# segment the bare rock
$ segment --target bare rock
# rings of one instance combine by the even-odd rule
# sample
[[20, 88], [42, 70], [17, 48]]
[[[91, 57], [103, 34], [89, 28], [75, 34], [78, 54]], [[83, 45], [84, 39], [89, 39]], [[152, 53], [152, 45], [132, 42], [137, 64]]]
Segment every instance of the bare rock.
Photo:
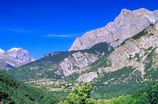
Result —
[[113, 50], [113, 49], [109, 44], [105, 43], [100, 43], [98, 44], [97, 44], [89, 49], [85, 50], [75, 51], [70, 51], [74, 53], [72, 53], [61, 61], [59, 64], [58, 69], [59, 69], [56, 73], [60, 74], [59, 73], [61, 72], [64, 76], [68, 76], [72, 74], [73, 73], [78, 72], [82, 72], [80, 71], [84, 70], [85, 67], [89, 66], [89, 65], [97, 60], [103, 56], [103, 55], [111, 53]]
[[97, 78], [98, 78], [98, 76], [97, 72], [89, 72], [91, 73], [87, 73], [80, 76], [77, 80], [79, 82], [90, 82]]
[[153, 12], [143, 8], [140, 9], [132, 11], [125, 9], [122, 10], [120, 14], [114, 21], [109, 23], [104, 27], [94, 30], [87, 32], [82, 36], [76, 39], [73, 44], [69, 50], [78, 50], [87, 49], [98, 43], [102, 42], [106, 42], [111, 44], [114, 48], [121, 44], [124, 40], [133, 36], [141, 31], [147, 27], [152, 23], [154, 24], [158, 19], [158, 11], [155, 11]]
[[138, 39], [134, 39], [132, 38], [128, 40], [122, 45], [117, 48], [110, 54], [109, 59], [111, 62], [111, 67], [102, 68], [98, 69], [99, 73], [104, 72], [110, 72], [118, 70], [124, 68], [122, 67], [127, 67], [132, 66], [139, 70], [142, 74], [142, 77], [145, 73], [145, 70], [144, 72], [145, 66], [145, 60], [150, 53], [156, 49], [157, 49], [158, 45], [157, 40], [158, 42], [158, 33], [157, 22], [154, 26], [150, 26], [143, 32], [145, 32], [143, 36], [139, 37]]

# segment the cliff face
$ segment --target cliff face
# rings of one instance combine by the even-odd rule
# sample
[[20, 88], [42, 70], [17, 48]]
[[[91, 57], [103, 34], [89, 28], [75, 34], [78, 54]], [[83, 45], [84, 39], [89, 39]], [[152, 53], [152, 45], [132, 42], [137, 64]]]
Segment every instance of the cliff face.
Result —
[[[122, 69], [126, 67], [132, 67], [136, 69], [132, 72], [133, 74], [135, 70], [139, 71], [141, 73], [141, 77], [144, 78], [144, 75], [149, 72], [145, 72], [148, 70], [151, 70], [151, 67], [148, 67], [150, 62], [152, 62], [152, 68], [157, 68], [158, 66], [157, 62], [158, 58], [158, 23], [153, 24], [155, 25], [151, 25], [147, 28], [141, 32], [134, 36], [130, 38], [125, 41], [119, 46], [107, 57], [111, 64], [108, 66], [97, 68], [97, 70], [92, 72], [97, 72], [98, 74], [98, 76], [94, 75], [97, 73], [91, 74], [90, 74], [91, 72], [80, 75], [81, 76], [77, 79], [79, 82], [84, 81], [89, 81], [87, 82], [94, 80], [94, 79], [99, 77], [99, 74], [104, 73], [114, 72]], [[92, 79], [90, 80], [85, 80], [87, 79], [83, 76], [87, 76], [88, 75], [89, 79]], [[95, 76], [97, 77], [94, 77]]]
[[[68, 57], [63, 60], [59, 65], [59, 69], [62, 70], [64, 75], [66, 76], [70, 75], [75, 72], [79, 71], [79, 70], [84, 68], [85, 67], [86, 67], [100, 58], [98, 57], [102, 57], [101, 56], [93, 54], [84, 53], [78, 52], [79, 53], [75, 53]], [[103, 54], [104, 56], [104, 53]]]
[[132, 11], [124, 9], [123, 9], [119, 15], [114, 21], [109, 23], [104, 27], [94, 30], [90, 31], [86, 33], [82, 36], [76, 39], [73, 44], [69, 50], [69, 51], [74, 50], [78, 50], [87, 49], [98, 43], [103, 42], [111, 43], [109, 44], [114, 47], [114, 48], [121, 44], [124, 40], [128, 38], [133, 36], [141, 31], [147, 27], [152, 23], [155, 23], [158, 19], [158, 11], [153, 11], [153, 12], [143, 8], [141, 9], [140, 9]]
[[75, 72], [81, 71], [84, 70], [85, 66], [86, 67], [100, 58], [104, 55], [108, 54], [108, 53], [112, 52], [113, 48], [109, 45], [105, 43], [101, 43], [96, 45], [95, 45], [91, 48], [87, 50], [76, 51], [76, 52], [70, 55], [64, 59], [63, 60], [63, 61], [59, 63], [59, 71], [63, 73], [65, 75], [63, 76], [68, 76]]
[[[158, 42], [157, 44], [158, 38], [158, 29], [155, 24], [155, 26], [151, 26], [146, 30], [142, 32], [136, 36], [125, 42], [124, 45], [121, 46], [114, 51], [109, 57], [110, 61], [111, 59], [112, 66], [112, 70], [109, 70], [110, 71], [114, 71], [118, 69], [120, 69], [126, 66], [132, 66], [136, 68], [142, 72], [142, 74], [144, 74], [144, 70], [143, 70], [145, 67], [145, 60], [152, 51], [157, 52]], [[105, 67], [104, 71], [108, 71], [108, 68], [106, 69]], [[145, 35], [140, 37], [139, 36], [139, 35]], [[134, 39], [137, 38], [139, 39]]]

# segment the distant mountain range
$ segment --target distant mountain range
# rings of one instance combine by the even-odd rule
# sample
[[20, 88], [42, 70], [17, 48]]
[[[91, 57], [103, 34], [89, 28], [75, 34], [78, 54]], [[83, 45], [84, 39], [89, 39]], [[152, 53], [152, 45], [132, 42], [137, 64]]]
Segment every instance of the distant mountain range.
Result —
[[2, 50], [4, 49], [0, 49], [0, 69], [4, 70], [8, 70], [13, 69], [28, 63], [36, 60], [30, 56], [28, 51], [21, 48], [13, 48], [7, 51]]
[[[42, 82], [42, 84], [45, 83], [46, 85], [53, 84], [58, 82], [58, 86], [63, 86], [64, 83], [67, 83], [64, 85], [72, 85], [77, 82], [92, 82], [96, 89], [94, 89], [94, 97], [99, 98], [104, 94], [108, 93], [108, 95], [115, 96], [121, 95], [128, 94], [134, 91], [145, 87], [145, 82], [153, 79], [157, 78], [158, 70], [158, 34], [158, 10], [152, 11], [143, 8], [136, 10], [132, 11], [125, 9], [123, 9], [118, 17], [112, 22], [111, 22], [104, 27], [94, 30], [88, 32], [79, 38], [77, 38], [69, 50], [65, 52], [59, 52], [51, 53], [38, 60], [9, 71], [15, 78], [21, 80], [29, 82], [34, 82], [39, 84], [42, 80], [50, 79], [51, 81]], [[61, 81], [65, 81], [61, 83]]]

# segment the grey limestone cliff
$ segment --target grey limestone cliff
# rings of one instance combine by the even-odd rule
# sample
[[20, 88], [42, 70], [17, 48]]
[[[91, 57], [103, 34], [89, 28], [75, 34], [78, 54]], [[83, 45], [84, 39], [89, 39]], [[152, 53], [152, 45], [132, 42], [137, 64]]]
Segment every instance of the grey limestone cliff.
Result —
[[84, 70], [85, 66], [86, 67], [100, 58], [104, 55], [108, 54], [113, 51], [113, 49], [109, 44], [105, 43], [100, 43], [95, 45], [89, 49], [85, 50], [82, 50], [74, 52], [67, 57], [63, 59], [64, 60], [60, 62], [58, 68], [60, 69], [57, 71], [63, 72], [61, 73], [65, 75], [63, 76], [68, 76], [74, 73], [79, 71]]
[[141, 31], [147, 27], [152, 23], [153, 25], [158, 19], [158, 10], [154, 11], [150, 11], [146, 9], [142, 8], [137, 10], [131, 11], [132, 10], [123, 9], [119, 15], [114, 21], [109, 23], [104, 27], [94, 30], [87, 32], [82, 36], [76, 39], [73, 44], [69, 50], [78, 50], [87, 49], [98, 43], [102, 42], [106, 42], [111, 44], [114, 48], [121, 44], [124, 40], [128, 38], [133, 36]]
[[[148, 70], [154, 69], [158, 67], [158, 61], [157, 63], [158, 57], [158, 23], [153, 24], [155, 25], [150, 25], [150, 26], [141, 32], [130, 38], [125, 41], [119, 46], [108, 56], [108, 60], [110, 60], [111, 64], [110, 66], [102, 67], [92, 72], [82, 74], [81, 76], [76, 80], [80, 82], [83, 81], [88, 81], [86, 82], [92, 81], [100, 75], [96, 75], [95, 73], [102, 74], [100, 73], [105, 73], [114, 72], [124, 68], [125, 67], [132, 67], [136, 69], [133, 71], [138, 71], [141, 73], [141, 77], [144, 78], [144, 74], [145, 76], [147, 70]], [[152, 67], [151, 69], [147, 66], [149, 66], [152, 61]], [[86, 77], [84, 76], [88, 76], [88, 80]]]

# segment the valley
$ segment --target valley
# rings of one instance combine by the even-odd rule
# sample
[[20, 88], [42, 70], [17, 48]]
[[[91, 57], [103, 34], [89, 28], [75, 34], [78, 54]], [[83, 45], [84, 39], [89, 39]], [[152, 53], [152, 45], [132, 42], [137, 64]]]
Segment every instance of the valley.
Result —
[[[131, 11], [132, 10], [123, 9], [120, 14], [116, 17], [114, 21], [109, 23], [104, 27], [94, 30], [87, 32], [83, 35], [75, 40], [71, 47], [68, 51], [50, 53], [45, 55], [41, 58], [37, 60], [33, 59], [26, 50], [21, 49], [15, 50], [15, 47], [11, 52], [11, 56], [5, 56], [6, 57], [12, 57], [15, 53], [16, 63], [18, 59], [24, 62], [18, 66], [10, 66], [15, 68], [11, 68], [6, 67], [8, 63], [2, 64], [0, 62], [0, 68], [5, 71], [0, 71], [0, 102], [3, 102], [5, 104], [36, 104], [156, 104], [158, 101], [158, 93], [157, 95], [158, 84], [157, 86], [158, 78], [158, 31], [158, 10], [150, 11], [144, 8], [140, 9]], [[4, 57], [4, 55], [5, 51], [0, 50], [0, 55]], [[9, 58], [1, 58], [2, 62], [8, 62], [5, 60]], [[7, 51], [6, 54], [9, 52], [11, 51]]]

